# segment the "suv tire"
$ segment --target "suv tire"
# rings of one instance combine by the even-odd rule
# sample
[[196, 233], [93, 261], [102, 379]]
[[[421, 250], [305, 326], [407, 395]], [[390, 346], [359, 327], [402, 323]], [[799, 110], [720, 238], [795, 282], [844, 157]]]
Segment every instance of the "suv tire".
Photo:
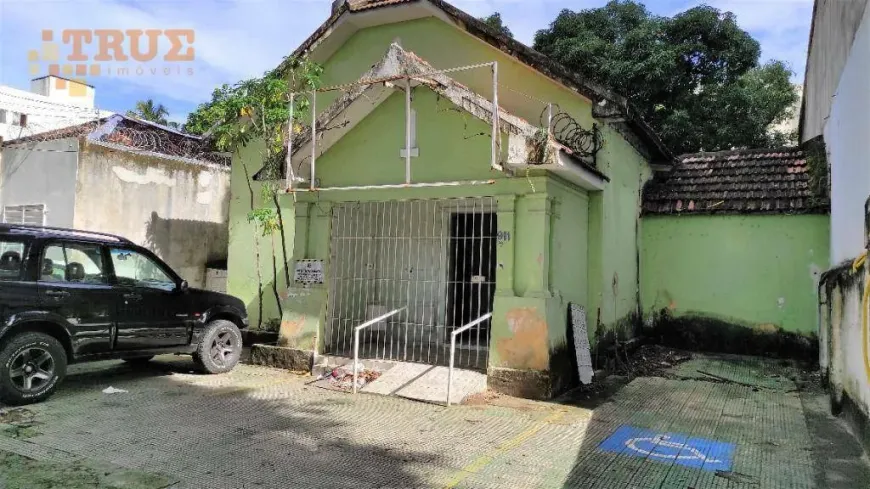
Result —
[[40, 332], [25, 332], [15, 335], [0, 351], [0, 400], [10, 404], [26, 404], [39, 402], [51, 396], [66, 375], [67, 357], [64, 348], [56, 338]]
[[229, 320], [215, 320], [206, 325], [201, 341], [193, 355], [194, 362], [201, 371], [208, 374], [216, 374], [228, 372], [233, 369], [240, 359], [242, 348], [242, 336], [237, 326]]

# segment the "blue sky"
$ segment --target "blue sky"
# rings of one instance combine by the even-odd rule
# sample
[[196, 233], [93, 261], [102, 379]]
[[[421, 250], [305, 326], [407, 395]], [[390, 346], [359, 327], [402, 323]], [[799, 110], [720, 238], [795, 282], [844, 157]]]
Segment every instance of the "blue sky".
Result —
[[[162, 74], [159, 70], [168, 65], [157, 60], [145, 65], [159, 68], [157, 75], [92, 77], [87, 80], [96, 87], [98, 108], [122, 112], [132, 107], [138, 99], [152, 98], [169, 107], [170, 119], [182, 121], [196, 105], [208, 100], [214, 87], [259, 75], [273, 67], [328, 17], [332, 0], [0, 0], [0, 83], [22, 89], [29, 88], [27, 50], [40, 48], [42, 30], [84, 29], [191, 28], [195, 30], [196, 60], [191, 63], [193, 74]], [[672, 15], [702, 2], [736, 14], [739, 24], [761, 42], [763, 59], [781, 59], [790, 64], [796, 82], [802, 81], [813, 0], [647, 0], [645, 5], [657, 14]], [[531, 45], [535, 31], [547, 26], [563, 8], [577, 10], [605, 5], [606, 0], [453, 0], [452, 4], [478, 17], [498, 11], [519, 40]]]

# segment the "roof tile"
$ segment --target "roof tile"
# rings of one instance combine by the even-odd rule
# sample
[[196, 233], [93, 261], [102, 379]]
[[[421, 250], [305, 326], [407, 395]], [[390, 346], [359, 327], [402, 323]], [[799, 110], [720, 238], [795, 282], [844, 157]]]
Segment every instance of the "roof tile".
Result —
[[652, 181], [644, 188], [643, 209], [645, 214], [772, 213], [823, 213], [829, 211], [830, 203], [828, 199], [815, 194], [810, 181], [811, 177], [804, 152], [796, 148], [780, 148], [730, 151], [714, 153], [703, 153], [683, 155], [666, 177]]

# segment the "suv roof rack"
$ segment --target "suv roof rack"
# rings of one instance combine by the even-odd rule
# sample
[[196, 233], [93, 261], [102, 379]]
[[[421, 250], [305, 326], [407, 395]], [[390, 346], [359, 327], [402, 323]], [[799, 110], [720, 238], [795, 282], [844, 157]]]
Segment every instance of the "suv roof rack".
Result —
[[57, 232], [61, 234], [80, 235], [104, 238], [110, 238], [125, 244], [135, 244], [126, 238], [114, 234], [92, 231], [88, 231], [66, 228], [24, 224], [2, 223], [0, 226], [0, 230], [20, 229], [24, 230], [47, 231]]

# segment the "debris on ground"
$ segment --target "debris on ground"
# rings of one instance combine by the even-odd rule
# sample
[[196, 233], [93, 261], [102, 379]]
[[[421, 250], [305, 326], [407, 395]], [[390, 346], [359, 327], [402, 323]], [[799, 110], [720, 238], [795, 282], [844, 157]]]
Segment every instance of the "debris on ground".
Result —
[[27, 423], [32, 422], [35, 417], [35, 413], [29, 409], [23, 408], [12, 408], [14, 409], [0, 410], [0, 424], [6, 424]]
[[[506, 395], [487, 389], [487, 390], [466, 396], [459, 404], [466, 406], [478, 407], [482, 408], [491, 406], [502, 407], [524, 411], [540, 411], [552, 409], [552, 405], [548, 403]], [[470, 422], [475, 422], [475, 420], [466, 420]]]
[[[325, 373], [316, 381], [314, 385], [332, 390], [351, 391], [353, 388], [353, 365], [345, 365], [334, 369]], [[382, 372], [372, 369], [360, 368], [357, 377], [357, 388], [360, 389], [373, 382], [381, 376]]]
[[618, 367], [617, 374], [634, 377], [664, 376], [666, 370], [691, 359], [692, 355], [688, 352], [667, 347], [660, 345], [648, 344], [637, 348], [634, 353], [627, 357], [627, 361], [618, 363]]
[[129, 391], [122, 389], [115, 388], [111, 386], [101, 391], [106, 394], [129, 393], [127, 392]]
[[17, 439], [27, 439], [41, 434], [35, 427], [41, 424], [35, 420], [35, 413], [25, 408], [15, 408], [0, 411], [0, 436], [4, 436]]

